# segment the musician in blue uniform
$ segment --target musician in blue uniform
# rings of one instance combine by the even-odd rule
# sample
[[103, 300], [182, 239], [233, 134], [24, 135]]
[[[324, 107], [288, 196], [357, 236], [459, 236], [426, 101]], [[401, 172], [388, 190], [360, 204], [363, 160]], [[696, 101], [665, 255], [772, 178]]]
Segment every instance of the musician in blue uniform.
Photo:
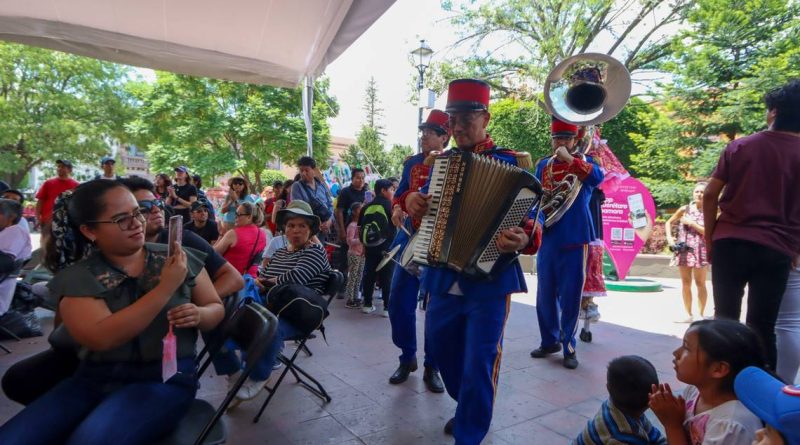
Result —
[[[535, 175], [540, 181], [545, 192], [551, 191], [568, 175], [576, 175], [580, 190], [574, 202], [557, 222], [543, 230], [541, 247], [537, 255], [537, 315], [541, 337], [541, 346], [530, 353], [533, 358], [541, 358], [563, 350], [563, 366], [574, 370], [578, 365], [575, 347], [576, 343], [575, 336], [586, 272], [589, 243], [597, 238], [589, 207], [589, 202], [593, 191], [603, 179], [603, 172], [591, 157], [572, 153], [577, 141], [578, 126], [553, 118], [551, 130], [554, 155], [537, 161]], [[543, 211], [540, 215], [540, 225], [544, 228], [545, 215]]]
[[[423, 275], [422, 286], [431, 294], [426, 316], [426, 334], [430, 339], [431, 351], [438, 366], [448, 394], [458, 402], [454, 417], [447, 422], [444, 433], [454, 435], [457, 445], [475, 445], [481, 442], [489, 430], [502, 354], [503, 331], [510, 307], [510, 294], [527, 291], [522, 271], [516, 259], [491, 280], [479, 280], [447, 268], [429, 267]], [[488, 111], [489, 85], [482, 81], [473, 79], [458, 79], [449, 84], [446, 111], [450, 114], [449, 125], [458, 149], [487, 156], [526, 168], [530, 168], [530, 158], [510, 150], [497, 147], [485, 130], [491, 117]], [[508, 253], [521, 251], [532, 252], [535, 248], [532, 238], [533, 220], [524, 228], [516, 227], [502, 231], [496, 245], [501, 252]], [[420, 192], [408, 193], [405, 202], [405, 211], [413, 217], [420, 218], [426, 214], [431, 197], [427, 194], [430, 180]], [[475, 215], [476, 222], [480, 220], [480, 215]]]
[[[435, 108], [418, 128], [421, 132], [420, 141], [422, 152], [408, 158], [404, 163], [402, 177], [394, 198], [392, 221], [398, 227], [404, 226], [408, 232], [399, 229], [393, 245], [400, 246], [398, 258], [406, 247], [409, 239], [408, 233], [413, 233], [419, 226], [420, 220], [405, 216], [403, 204], [408, 194], [417, 191], [426, 184], [430, 170], [430, 161], [426, 163], [426, 159], [443, 151], [448, 144], [450, 137], [448, 121], [448, 114]], [[392, 384], [398, 384], [406, 381], [410, 373], [417, 369], [416, 309], [420, 286], [419, 277], [397, 264], [392, 278], [389, 314], [392, 331], [392, 339], [395, 345], [401, 349], [400, 364], [388, 381]], [[424, 347], [424, 370], [423, 379], [429, 391], [436, 393], [444, 393], [444, 387], [430, 351], [429, 338], [426, 334], [423, 341]]]

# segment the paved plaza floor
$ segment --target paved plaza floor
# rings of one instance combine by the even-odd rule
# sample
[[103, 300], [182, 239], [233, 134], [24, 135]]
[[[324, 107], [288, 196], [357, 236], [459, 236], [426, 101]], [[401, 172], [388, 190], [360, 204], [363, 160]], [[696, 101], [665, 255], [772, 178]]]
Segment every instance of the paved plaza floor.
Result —
[[[445, 422], [453, 415], [456, 403], [445, 394], [434, 394], [426, 391], [420, 369], [402, 385], [390, 385], [387, 380], [396, 367], [399, 352], [391, 342], [389, 320], [374, 313], [369, 315], [345, 308], [343, 300], [335, 300], [327, 324], [328, 345], [321, 337], [308, 342], [314, 356], [300, 355], [299, 364], [321, 381], [332, 396], [332, 402], [326, 404], [287, 377], [259, 423], [253, 424], [252, 419], [266, 396], [265, 391], [256, 399], [229, 411], [223, 418], [229, 428], [229, 444], [339, 444], [448, 444], [454, 441], [441, 432]], [[657, 278], [665, 290], [657, 293], [632, 293], [610, 292], [609, 296], [598, 300], [603, 320], [592, 326], [593, 342], [578, 344], [579, 369], [569, 370], [562, 367], [560, 353], [545, 359], [532, 359], [528, 353], [539, 344], [535, 306], [536, 276], [528, 276], [529, 293], [515, 295], [506, 328], [501, 371], [491, 429], [483, 444], [565, 444], [579, 432], [605, 397], [605, 367], [609, 360], [620, 355], [637, 354], [648, 358], [658, 370], [660, 379], [681, 388], [674, 376], [671, 353], [680, 344], [680, 338], [688, 325], [674, 322], [684, 318], [680, 294], [680, 283], [678, 279]], [[2, 342], [14, 352], [0, 355], [0, 374], [16, 361], [46, 348], [46, 336], [20, 341]], [[202, 378], [199, 396], [215, 404], [223, 399], [227, 381], [210, 371]], [[21, 406], [0, 395], [0, 423], [20, 410]], [[418, 311], [418, 336], [422, 336], [424, 312]], [[43, 312], [43, 324], [50, 330], [52, 313]], [[714, 306], [710, 303], [706, 314], [711, 314]]]

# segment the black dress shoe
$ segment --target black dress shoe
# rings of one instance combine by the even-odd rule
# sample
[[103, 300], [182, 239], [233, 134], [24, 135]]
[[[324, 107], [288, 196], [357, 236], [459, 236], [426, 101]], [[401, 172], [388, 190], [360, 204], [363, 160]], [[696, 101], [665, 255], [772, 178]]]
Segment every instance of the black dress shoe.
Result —
[[576, 354], [566, 354], [563, 359], [563, 366], [568, 369], [575, 369], [578, 367], [579, 363], [576, 357]]
[[423, 381], [424, 381], [428, 390], [434, 393], [441, 393], [445, 391], [442, 380], [441, 379], [438, 370], [431, 367], [426, 366], [424, 369]]
[[556, 353], [561, 351], [561, 344], [555, 344], [548, 347], [540, 347], [531, 351], [530, 356], [533, 358], [543, 358], [551, 354]]
[[444, 428], [444, 433], [447, 435], [451, 436], [453, 435], [454, 423], [454, 417], [447, 422]]
[[397, 369], [390, 378], [389, 381], [392, 384], [398, 384], [402, 383], [406, 381], [410, 373], [416, 371], [418, 368], [417, 361], [412, 362], [403, 364], [402, 362]]

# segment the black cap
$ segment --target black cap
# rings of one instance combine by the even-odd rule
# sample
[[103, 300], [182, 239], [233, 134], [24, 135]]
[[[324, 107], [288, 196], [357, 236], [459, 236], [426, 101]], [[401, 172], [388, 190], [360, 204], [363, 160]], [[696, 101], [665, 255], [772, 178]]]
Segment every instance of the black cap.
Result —
[[207, 210], [206, 203], [204, 200], [200, 200], [193, 202], [191, 205], [191, 211], [194, 211], [199, 209], [202, 208]]
[[20, 201], [24, 201], [24, 196], [22, 192], [16, 189], [9, 189], [11, 188], [4, 190], [0, 190], [0, 193], [4, 194], [9, 193], [15, 194], [19, 196], [20, 200]]
[[7, 183], [1, 180], [0, 181], [0, 193], [1, 193], [9, 189], [10, 187]]
[[188, 175], [189, 171], [188, 168], [185, 166], [177, 166], [179, 167], [175, 167], [174, 170], [176, 172], [180, 172], [187, 173]]
[[71, 170], [73, 167], [71, 161], [62, 159], [56, 160], [55, 164], [61, 164], [65, 166]]

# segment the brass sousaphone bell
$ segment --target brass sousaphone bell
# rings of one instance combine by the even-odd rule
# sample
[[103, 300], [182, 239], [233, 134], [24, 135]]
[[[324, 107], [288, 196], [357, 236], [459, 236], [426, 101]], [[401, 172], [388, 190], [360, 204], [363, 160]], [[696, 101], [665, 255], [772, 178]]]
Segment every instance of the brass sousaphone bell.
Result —
[[[548, 113], [565, 122], [580, 126], [587, 127], [585, 140], [577, 144], [578, 150], [572, 154], [582, 157], [584, 151], [591, 143], [595, 125], [608, 121], [618, 114], [627, 103], [631, 90], [631, 79], [627, 68], [613, 57], [599, 53], [583, 53], [565, 59], [550, 72], [544, 84], [544, 107]], [[540, 206], [540, 211], [546, 213], [545, 227], [549, 227], [559, 221], [574, 202], [580, 191], [582, 183], [575, 175], [567, 175], [562, 180], [553, 183], [553, 189], [543, 195]], [[552, 165], [555, 155], [549, 159], [543, 175], [552, 174]]]

